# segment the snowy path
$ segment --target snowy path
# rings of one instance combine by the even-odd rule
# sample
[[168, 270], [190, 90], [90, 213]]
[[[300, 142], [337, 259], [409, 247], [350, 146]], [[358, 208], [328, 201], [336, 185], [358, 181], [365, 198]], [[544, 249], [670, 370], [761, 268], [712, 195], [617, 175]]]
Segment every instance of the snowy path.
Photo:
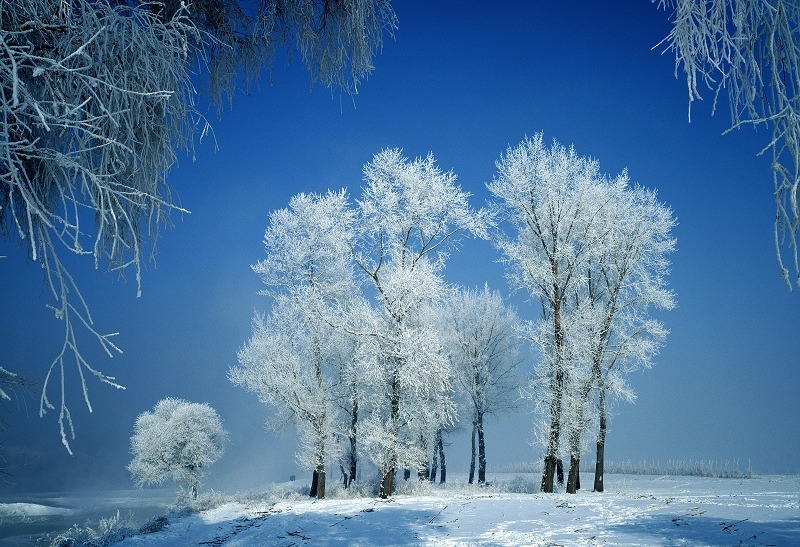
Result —
[[433, 496], [399, 496], [389, 501], [370, 499], [301, 500], [249, 505], [230, 503], [199, 515], [178, 519], [158, 534], [127, 539], [120, 544], [126, 547], [192, 545], [235, 547], [271, 545], [279, 546], [466, 545], [746, 545], [800, 545], [800, 477], [766, 477], [746, 480], [673, 477], [615, 477], [605, 494], [586, 492], [571, 496], [564, 494], [488, 494], [445, 491]]

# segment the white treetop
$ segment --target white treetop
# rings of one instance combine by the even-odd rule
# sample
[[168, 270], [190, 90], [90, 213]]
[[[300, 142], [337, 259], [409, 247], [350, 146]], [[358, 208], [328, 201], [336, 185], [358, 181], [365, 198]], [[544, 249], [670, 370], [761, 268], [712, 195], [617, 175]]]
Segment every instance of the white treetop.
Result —
[[132, 460], [128, 467], [136, 485], [160, 484], [169, 479], [186, 486], [195, 498], [202, 472], [222, 456], [227, 435], [215, 410], [205, 403], [192, 403], [179, 399], [167, 398], [158, 402], [152, 411], [145, 411], [137, 417], [131, 442]]

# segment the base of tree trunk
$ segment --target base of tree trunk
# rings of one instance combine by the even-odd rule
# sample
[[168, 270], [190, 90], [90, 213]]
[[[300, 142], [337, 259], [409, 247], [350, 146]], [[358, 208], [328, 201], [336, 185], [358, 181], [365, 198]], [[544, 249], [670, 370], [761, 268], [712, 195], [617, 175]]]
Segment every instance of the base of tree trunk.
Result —
[[395, 469], [391, 468], [383, 477], [381, 482], [381, 486], [379, 496], [382, 499], [386, 499], [390, 497], [393, 489], [393, 485], [394, 479]]
[[312, 473], [312, 479], [310, 491], [309, 496], [315, 498], [317, 497], [318, 487], [318, 471], [314, 470]]
[[577, 492], [580, 488], [580, 458], [572, 455], [570, 457], [570, 466], [567, 484], [566, 492], [573, 494]]
[[604, 443], [598, 442], [596, 449], [596, 461], [594, 483], [594, 492], [604, 492], [604, 487], [603, 483], [604, 477]]
[[323, 468], [323, 470], [317, 470], [317, 484], [316, 499], [325, 499], [326, 473]]
[[546, 456], [544, 460], [544, 470], [541, 485], [541, 491], [545, 493], [553, 493], [553, 486], [556, 463], [556, 458], [552, 456]]

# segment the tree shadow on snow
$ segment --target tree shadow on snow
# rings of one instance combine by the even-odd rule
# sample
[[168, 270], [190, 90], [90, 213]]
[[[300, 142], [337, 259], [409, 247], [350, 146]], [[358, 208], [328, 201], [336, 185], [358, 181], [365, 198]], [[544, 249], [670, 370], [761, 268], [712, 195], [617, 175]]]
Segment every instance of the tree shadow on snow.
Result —
[[220, 527], [224, 532], [216, 538], [201, 542], [206, 545], [222, 545], [237, 535], [243, 540], [246, 535], [254, 544], [273, 545], [306, 545], [338, 547], [361, 546], [413, 545], [446, 537], [447, 533], [444, 524], [435, 522], [441, 509], [428, 508], [424, 509], [397, 508], [390, 502], [378, 502], [362, 510], [334, 512], [322, 502], [319, 511], [307, 507], [303, 512], [288, 511], [284, 512], [270, 511], [253, 519], [238, 519]]
[[687, 513], [678, 515], [659, 514], [647, 516], [636, 522], [613, 525], [610, 529], [627, 537], [655, 544], [685, 544], [719, 546], [742, 545], [776, 545], [800, 545], [800, 517], [795, 517], [784, 520], [767, 522], [707, 517]]

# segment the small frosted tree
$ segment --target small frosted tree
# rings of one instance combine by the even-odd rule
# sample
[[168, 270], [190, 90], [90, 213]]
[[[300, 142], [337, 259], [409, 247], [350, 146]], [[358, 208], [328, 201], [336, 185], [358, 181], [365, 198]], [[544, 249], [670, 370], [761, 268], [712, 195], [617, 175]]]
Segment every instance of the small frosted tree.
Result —
[[652, 366], [652, 360], [666, 339], [667, 331], [662, 323], [651, 316], [652, 310], [669, 310], [675, 307], [675, 296], [667, 287], [667, 276], [669, 272], [669, 256], [675, 249], [676, 242], [671, 232], [676, 223], [671, 210], [657, 200], [656, 191], [627, 186], [627, 172], [609, 191], [612, 197], [603, 249], [594, 265], [592, 275], [587, 276], [586, 303], [593, 321], [588, 325], [584, 340], [590, 344], [588, 356], [591, 361], [592, 377], [597, 389], [599, 419], [596, 452], [594, 491], [603, 491], [603, 470], [607, 420], [607, 400], [612, 395], [631, 400], [633, 393], [628, 389], [625, 378], [631, 371]]
[[[638, 368], [648, 368], [667, 335], [661, 322], [649, 317], [652, 309], [668, 310], [674, 307], [674, 295], [665, 287], [669, 264], [668, 256], [674, 249], [675, 241], [671, 234], [675, 221], [670, 210], [656, 200], [656, 192], [630, 185], [627, 171], [601, 186], [604, 204], [597, 219], [597, 226], [601, 233], [596, 250], [575, 296], [576, 329], [571, 341], [577, 363], [573, 385], [568, 394], [570, 398], [569, 443], [570, 468], [566, 492], [575, 493], [579, 482], [580, 456], [586, 445], [587, 425], [597, 424], [599, 428], [594, 489], [602, 492], [604, 450], [607, 425], [607, 399], [614, 396], [630, 400], [635, 396], [626, 383], [625, 375]], [[593, 394], [597, 397], [597, 417], [592, 411], [590, 405]]]
[[443, 307], [442, 327], [446, 335], [446, 347], [456, 370], [455, 376], [470, 409], [472, 425], [470, 469], [468, 483], [474, 483], [477, 457], [477, 478], [479, 485], [486, 482], [486, 456], [484, 426], [486, 416], [499, 414], [515, 408], [519, 395], [519, 382], [517, 374], [519, 343], [518, 333], [519, 321], [514, 311], [505, 306], [499, 293], [490, 291], [486, 285], [482, 291], [466, 289], [460, 290], [448, 298]]
[[658, 7], [672, 11], [672, 29], [662, 43], [675, 53], [675, 76], [681, 67], [686, 76], [689, 99], [689, 118], [693, 101], [702, 98], [699, 88], [705, 85], [714, 93], [714, 112], [720, 93], [727, 96], [733, 130], [748, 125], [766, 125], [772, 132], [771, 137], [759, 154], [768, 150], [772, 153], [773, 189], [776, 209], [774, 223], [774, 243], [781, 274], [791, 290], [792, 283], [784, 252], [788, 251], [788, 260], [794, 270], [795, 284], [800, 286], [797, 234], [800, 229], [800, 31], [800, 3], [795, 0], [659, 0]]
[[135, 484], [139, 487], [150, 484], [160, 484], [169, 479], [187, 488], [193, 498], [197, 498], [197, 490], [204, 470], [219, 459], [223, 453], [227, 435], [215, 410], [206, 403], [192, 403], [179, 399], [167, 398], [158, 402], [152, 411], [146, 411], [139, 415], [135, 423], [131, 444], [133, 459], [127, 468], [131, 474]]

